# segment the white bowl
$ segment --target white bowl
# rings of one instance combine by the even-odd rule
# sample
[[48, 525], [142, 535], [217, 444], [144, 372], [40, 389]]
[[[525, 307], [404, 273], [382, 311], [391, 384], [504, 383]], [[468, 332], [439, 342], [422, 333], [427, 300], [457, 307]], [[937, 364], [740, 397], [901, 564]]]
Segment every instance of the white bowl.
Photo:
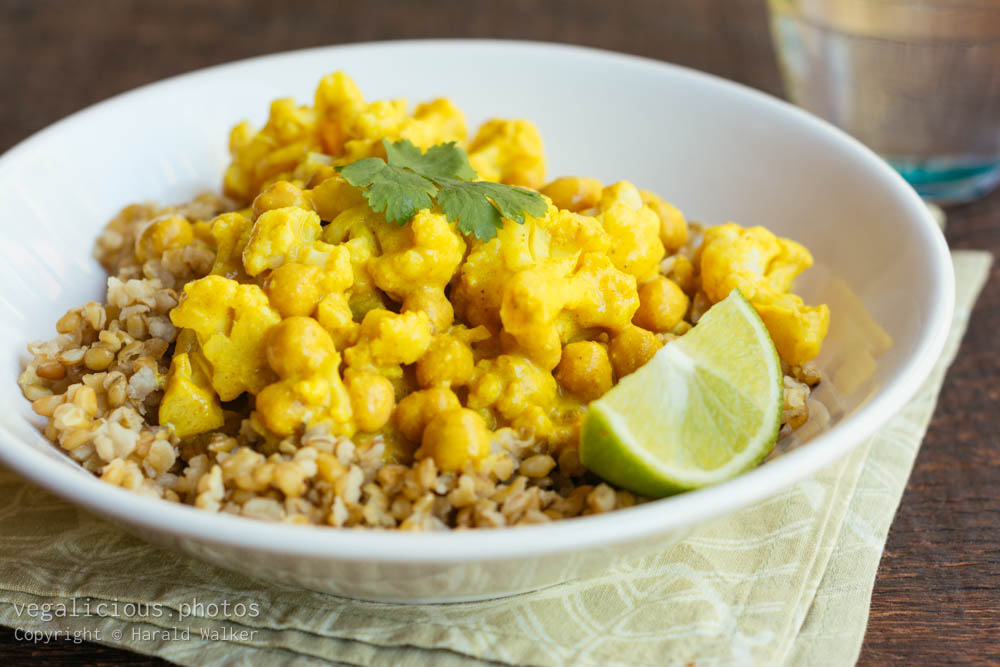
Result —
[[[898, 411], [927, 376], [943, 345], [953, 309], [953, 273], [944, 239], [925, 207], [904, 181], [862, 145], [820, 120], [760, 92], [701, 73], [640, 58], [568, 46], [496, 41], [416, 41], [321, 48], [253, 59], [180, 76], [130, 92], [81, 111], [26, 140], [0, 158], [0, 256], [0, 401], [0, 461], [36, 484], [142, 536], [225, 567], [234, 567], [260, 577], [352, 597], [408, 601], [442, 601], [493, 597], [534, 589], [600, 571], [618, 558], [669, 545], [706, 520], [761, 500], [844, 456]], [[696, 220], [761, 225], [805, 243], [817, 261], [798, 284], [807, 301], [830, 300], [834, 325], [819, 363], [830, 378], [845, 368], [871, 367], [872, 375], [861, 383], [844, 371], [841, 394], [827, 396], [834, 406], [832, 427], [804, 444], [782, 442], [781, 455], [728, 483], [608, 514], [520, 528], [421, 534], [267, 524], [142, 497], [107, 484], [70, 464], [37, 430], [38, 422], [15, 384], [27, 341], [54, 336], [54, 322], [66, 309], [103, 296], [105, 274], [91, 258], [92, 243], [101, 226], [125, 203], [147, 200], [175, 202], [220, 185], [229, 128], [244, 117], [262, 124], [271, 99], [289, 95], [308, 102], [319, 77], [338, 68], [349, 72], [369, 99], [404, 95], [414, 102], [446, 94], [467, 112], [471, 127], [492, 116], [529, 118], [538, 124], [546, 141], [551, 176], [580, 173], [609, 182], [626, 179], [659, 193]], [[864, 311], [891, 336], [892, 346], [875, 361], [877, 330]]]

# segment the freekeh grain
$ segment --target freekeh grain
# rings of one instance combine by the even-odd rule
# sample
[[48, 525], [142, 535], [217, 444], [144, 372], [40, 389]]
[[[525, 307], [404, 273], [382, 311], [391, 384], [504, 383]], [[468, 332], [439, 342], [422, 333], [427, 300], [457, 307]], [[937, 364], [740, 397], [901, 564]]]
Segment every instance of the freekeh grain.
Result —
[[[568, 201], [574, 212], [550, 208], [544, 217], [505, 227], [490, 243], [463, 237], [436, 212], [422, 210], [407, 227], [385, 225], [331, 167], [372, 154], [385, 136], [407, 136], [424, 148], [450, 139], [470, 146], [470, 159], [482, 169], [538, 188], [543, 159], [533, 126], [523, 121], [494, 121], [483, 135], [467, 144], [462, 114], [447, 103], [436, 116], [409, 115], [402, 106], [366, 106], [350, 79], [337, 74], [322, 80], [314, 108], [277, 104], [267, 125], [257, 134], [241, 124], [232, 132], [233, 161], [224, 178], [227, 197], [206, 193], [183, 205], [132, 204], [110, 220], [95, 242], [94, 255], [108, 273], [105, 299], [70, 310], [56, 321], [56, 337], [27, 346], [32, 357], [17, 381], [35, 413], [48, 420], [43, 434], [83, 467], [106, 482], [144, 495], [259, 520], [337, 527], [425, 530], [480, 528], [534, 524], [625, 508], [647, 500], [604, 483], [581, 465], [577, 445], [584, 404], [686, 331], [712, 304], [700, 284], [699, 253], [704, 231], [663, 201], [624, 182], [604, 188], [590, 179], [564, 179], [543, 190]], [[284, 435], [266, 428], [264, 392], [237, 391], [233, 400], [220, 400], [212, 381], [239, 362], [239, 306], [235, 300], [219, 314], [205, 309], [205, 332], [185, 329], [172, 317], [186, 292], [209, 275], [238, 285], [282, 322], [294, 317], [320, 324], [307, 329], [328, 350], [322, 359], [275, 342], [246, 326], [273, 358], [258, 370], [290, 426]], [[826, 411], [809, 395], [821, 376], [811, 363], [785, 367], [784, 434]], [[215, 425], [179, 438], [176, 424], [160, 424], [160, 409], [172, 384], [185, 387], [185, 409], [216, 417]]]

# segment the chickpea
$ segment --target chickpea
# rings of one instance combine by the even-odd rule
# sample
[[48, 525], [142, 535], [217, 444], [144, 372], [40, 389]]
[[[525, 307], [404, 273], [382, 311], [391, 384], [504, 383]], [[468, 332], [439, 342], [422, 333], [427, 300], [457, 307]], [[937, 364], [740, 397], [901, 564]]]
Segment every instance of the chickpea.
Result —
[[320, 323], [330, 334], [339, 350], [356, 344], [359, 326], [353, 319], [353, 315], [347, 297], [340, 293], [331, 293], [322, 298], [316, 309], [316, 318]]
[[667, 277], [674, 282], [689, 296], [693, 295], [698, 289], [698, 285], [694, 270], [694, 265], [688, 257], [679, 254], [674, 256], [673, 264], [671, 268], [667, 273]]
[[449, 329], [454, 319], [454, 312], [452, 304], [445, 295], [442, 289], [428, 287], [424, 286], [412, 292], [404, 298], [401, 308], [402, 312], [413, 311], [424, 311], [430, 319], [433, 333], [444, 333]]
[[677, 284], [663, 276], [658, 276], [639, 287], [639, 294], [640, 305], [633, 318], [633, 323], [643, 328], [656, 332], [664, 332], [671, 331], [678, 323], [682, 321], [690, 303], [689, 298]]
[[362, 371], [360, 372], [348, 372], [345, 378], [352, 408], [355, 422], [360, 430], [371, 433], [379, 430], [388, 422], [395, 405], [394, 387], [388, 379], [376, 373]]
[[314, 311], [322, 296], [319, 285], [321, 267], [296, 263], [289, 263], [274, 269], [264, 283], [264, 289], [269, 298], [271, 305], [277, 309], [283, 318], [295, 316], [308, 316]]
[[316, 374], [334, 360], [339, 360], [339, 355], [329, 334], [312, 318], [295, 316], [285, 319], [273, 327], [269, 335], [266, 350], [268, 362], [273, 370], [283, 378], [306, 377]]
[[432, 457], [438, 468], [443, 472], [461, 472], [469, 462], [479, 462], [489, 454], [490, 442], [490, 433], [485, 422], [481, 416], [472, 410], [458, 407], [441, 412], [428, 423], [423, 433], [421, 446], [414, 456], [418, 459]]
[[462, 407], [456, 395], [449, 389], [445, 387], [434, 387], [412, 393], [399, 402], [395, 412], [395, 422], [403, 436], [412, 442], [421, 442], [422, 436], [426, 426], [432, 419], [440, 413], [452, 409]]
[[474, 360], [472, 350], [457, 338], [449, 335], [438, 335], [434, 339], [427, 351], [416, 363], [416, 374], [419, 385], [424, 388], [440, 385], [454, 387], [464, 386], [472, 379], [474, 372]]
[[183, 217], [172, 215], [151, 221], [142, 231], [136, 240], [135, 249], [136, 258], [141, 262], [160, 256], [167, 250], [180, 248], [192, 242], [194, 237], [191, 224]]
[[650, 207], [657, 215], [660, 220], [660, 239], [668, 254], [679, 249], [687, 243], [688, 235], [688, 225], [682, 212], [671, 204], [649, 191], [641, 191], [640, 194], [644, 204]]
[[587, 402], [597, 399], [609, 390], [613, 384], [611, 363], [607, 352], [603, 346], [593, 341], [581, 341], [566, 345], [563, 349], [561, 360], [554, 374], [561, 385]]
[[616, 377], [620, 379], [636, 370], [651, 359], [662, 344], [652, 332], [634, 325], [626, 328], [613, 337], [609, 345], [609, 358]]
[[559, 208], [577, 212], [583, 211], [597, 206], [601, 198], [602, 186], [597, 179], [576, 177], [561, 177], [542, 187], [541, 193], [552, 199], [554, 205]]
[[267, 386], [255, 396], [255, 406], [257, 413], [267, 428], [272, 432], [280, 436], [292, 435], [300, 425], [308, 421], [310, 414], [309, 408], [303, 403], [290, 386], [285, 383], [277, 382]]
[[253, 219], [255, 220], [262, 214], [267, 211], [293, 206], [313, 211], [312, 203], [301, 189], [286, 181], [277, 181], [268, 187], [255, 198], [252, 205], [253, 211]]
[[308, 194], [314, 208], [322, 220], [332, 221], [341, 213], [353, 207], [366, 203], [360, 191], [348, 183], [330, 166], [323, 166], [318, 169], [310, 179], [308, 185], [311, 189]]

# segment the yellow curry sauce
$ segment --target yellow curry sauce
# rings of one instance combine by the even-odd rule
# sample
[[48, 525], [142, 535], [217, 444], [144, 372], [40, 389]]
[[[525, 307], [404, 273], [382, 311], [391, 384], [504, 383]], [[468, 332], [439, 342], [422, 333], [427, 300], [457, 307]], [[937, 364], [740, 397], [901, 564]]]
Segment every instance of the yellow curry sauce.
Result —
[[[263, 438], [277, 440], [321, 423], [359, 443], [383, 438], [386, 461], [406, 463], [431, 456], [440, 471], [460, 471], [489, 457], [491, 432], [505, 426], [548, 444], [552, 452], [576, 446], [584, 406], [647, 361], [666, 340], [689, 330], [699, 305], [710, 306], [738, 287], [759, 311], [785, 363], [797, 367], [817, 355], [830, 318], [826, 305], [810, 307], [789, 291], [794, 277], [813, 262], [808, 250], [761, 227], [745, 229], [731, 223], [706, 229], [700, 244], [693, 244], [683, 214], [664, 200], [625, 181], [606, 186], [592, 179], [569, 177], [546, 183], [542, 139], [532, 123], [521, 120], [490, 120], [468, 141], [464, 114], [445, 98], [420, 105], [411, 113], [403, 100], [365, 102], [353, 81], [339, 71], [321, 80], [311, 108], [283, 98], [272, 103], [268, 122], [259, 132], [242, 122], [231, 133], [232, 162], [225, 174], [225, 193], [246, 207], [204, 223], [170, 215], [150, 223], [137, 241], [138, 258], [193, 244], [215, 250], [211, 274], [187, 283], [169, 319], [179, 329], [159, 408], [159, 421], [185, 440], [223, 428], [228, 401], [251, 395], [251, 426]], [[408, 139], [423, 150], [446, 141], [463, 146], [480, 178], [539, 190], [548, 200], [548, 212], [518, 225], [508, 221], [488, 243], [462, 235], [438, 208], [423, 209], [405, 226], [386, 222], [334, 168], [367, 157], [385, 157], [381, 139]]]

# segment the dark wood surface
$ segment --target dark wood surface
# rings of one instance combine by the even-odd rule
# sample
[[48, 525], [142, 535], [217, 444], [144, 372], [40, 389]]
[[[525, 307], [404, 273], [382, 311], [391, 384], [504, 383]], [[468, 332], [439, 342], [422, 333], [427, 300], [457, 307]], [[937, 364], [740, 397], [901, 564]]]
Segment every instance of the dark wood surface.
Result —
[[[780, 95], [780, 83], [771, 47], [763, 0], [506, 0], [501, 2], [352, 0], [298, 0], [294, 2], [217, 0], [0, 0], [0, 152], [67, 114], [122, 91], [178, 73], [249, 56], [311, 46], [384, 39], [434, 37], [493, 37], [569, 42], [643, 55], [701, 69]], [[1000, 361], [997, 333], [1000, 329], [1000, 269], [996, 266], [977, 307], [960, 354], [949, 374], [934, 418], [896, 517], [878, 573], [861, 664], [1000, 663]], [[0, 664], [44, 663], [161, 664], [158, 660], [93, 644], [32, 645], [16, 641], [10, 629], [0, 629]], [[1000, 255], [1000, 192], [981, 201], [949, 211], [948, 239], [954, 248], [987, 248]]]

